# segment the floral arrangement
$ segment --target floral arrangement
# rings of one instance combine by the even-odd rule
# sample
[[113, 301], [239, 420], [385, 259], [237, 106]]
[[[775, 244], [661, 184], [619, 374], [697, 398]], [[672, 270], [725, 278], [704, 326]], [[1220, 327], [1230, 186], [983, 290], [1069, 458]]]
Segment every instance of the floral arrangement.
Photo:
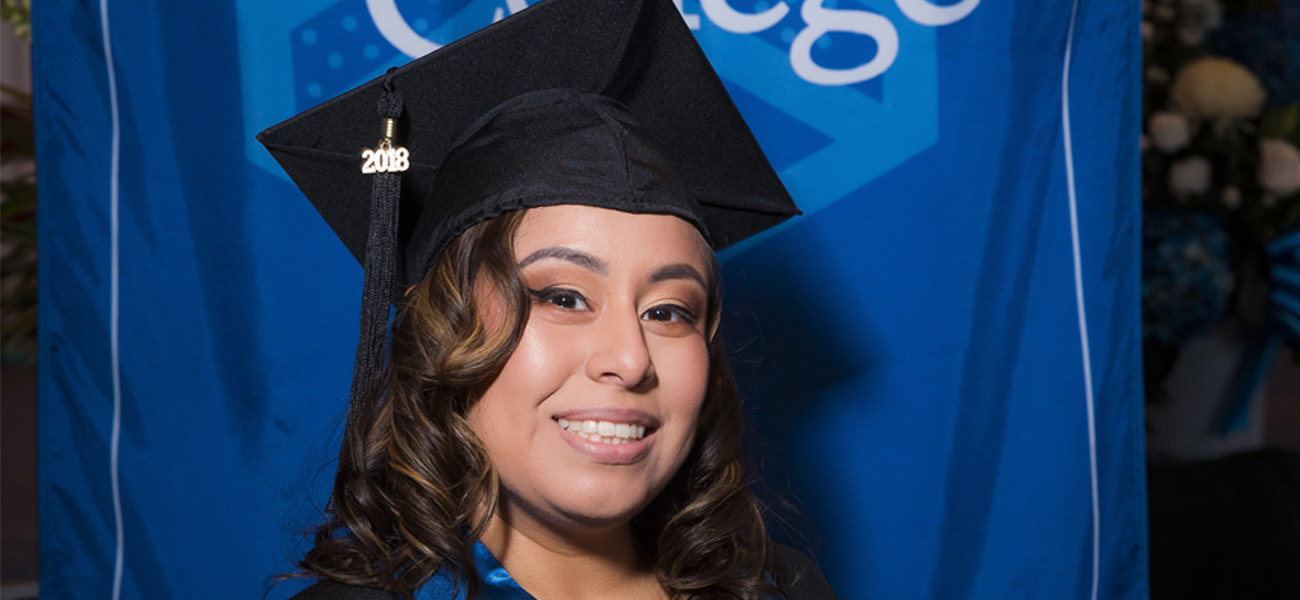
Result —
[[[1141, 32], [1144, 55], [1142, 162], [1142, 198], [1144, 207], [1142, 304], [1148, 397], [1153, 400], [1181, 347], [1192, 336], [1204, 334], [1228, 316], [1260, 333], [1280, 328], [1274, 282], [1279, 254], [1268, 252], [1269, 245], [1300, 230], [1300, 0], [1244, 0], [1223, 4], [1216, 0], [1143, 0]], [[1299, 334], [1289, 340], [1293, 348], [1300, 349]]]

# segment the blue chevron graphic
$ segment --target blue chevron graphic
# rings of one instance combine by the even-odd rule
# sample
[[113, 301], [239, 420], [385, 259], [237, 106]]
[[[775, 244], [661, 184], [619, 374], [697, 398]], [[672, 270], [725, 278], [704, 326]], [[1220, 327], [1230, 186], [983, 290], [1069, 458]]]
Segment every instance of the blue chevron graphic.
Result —
[[[797, 0], [790, 1], [785, 17], [766, 30], [742, 35], [721, 29], [700, 9], [699, 0], [688, 0], [681, 5], [699, 39], [776, 168], [806, 214], [814, 213], [860, 188], [934, 144], [938, 137], [938, 73], [935, 29], [911, 22], [891, 0], [823, 0], [823, 8], [871, 12], [889, 21], [897, 31], [900, 49], [891, 66], [877, 77], [848, 85], [819, 85], [803, 80], [791, 66], [791, 44], [806, 26]], [[365, 0], [339, 0], [329, 5], [305, 0], [285, 0], [275, 3], [238, 0], [249, 161], [281, 177], [281, 172], [252, 138], [262, 128], [350, 88], [410, 59], [379, 31]], [[446, 44], [509, 13], [508, 0], [386, 0], [394, 4], [408, 28], [434, 44]], [[869, 62], [879, 49], [873, 37], [849, 31], [830, 31], [816, 39], [810, 52], [813, 62], [828, 69], [847, 69]], [[731, 0], [729, 5], [738, 12], [756, 14], [775, 6], [763, 0]]]

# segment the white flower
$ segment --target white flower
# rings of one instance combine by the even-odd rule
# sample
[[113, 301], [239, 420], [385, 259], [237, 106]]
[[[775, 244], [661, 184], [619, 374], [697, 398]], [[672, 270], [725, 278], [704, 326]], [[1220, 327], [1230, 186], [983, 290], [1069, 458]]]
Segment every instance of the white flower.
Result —
[[1203, 194], [1208, 190], [1210, 184], [1212, 169], [1208, 160], [1201, 156], [1192, 156], [1174, 162], [1170, 167], [1168, 173], [1168, 186], [1171, 193], [1180, 200]]
[[1154, 36], [1155, 30], [1154, 26], [1151, 22], [1143, 20], [1140, 25], [1140, 32], [1141, 38], [1145, 41], [1150, 40]]
[[1167, 83], [1170, 78], [1168, 71], [1158, 66], [1152, 66], [1146, 69], [1145, 74], [1146, 80], [1150, 83], [1159, 85]]
[[1189, 47], [1194, 47], [1198, 46], [1202, 43], [1204, 36], [1204, 32], [1194, 29], [1181, 29], [1178, 34], [1178, 38], [1183, 45]]
[[1260, 139], [1260, 158], [1257, 176], [1261, 187], [1268, 192], [1280, 197], [1287, 197], [1300, 190], [1300, 150], [1285, 140], [1275, 139]]
[[1148, 136], [1145, 134], [1140, 134], [1139, 141], [1139, 146], [1140, 152], [1144, 152], [1150, 148], [1150, 142]]
[[1171, 6], [1162, 4], [1153, 8], [1152, 14], [1157, 21], [1167, 22], [1173, 21], [1176, 16], [1175, 9]]
[[1240, 190], [1236, 186], [1228, 185], [1223, 188], [1220, 195], [1220, 199], [1225, 208], [1232, 210], [1238, 209], [1242, 202], [1242, 196]]
[[1187, 119], [1182, 114], [1160, 111], [1151, 115], [1148, 124], [1148, 129], [1154, 146], [1167, 153], [1173, 153], [1185, 147], [1189, 143], [1191, 136], [1191, 128]]
[[1204, 57], [1184, 65], [1176, 74], [1170, 88], [1170, 97], [1173, 108], [1191, 118], [1202, 118], [1214, 120], [1220, 132], [1238, 120], [1259, 116], [1267, 94], [1259, 81], [1249, 70], [1232, 60], [1216, 57]]

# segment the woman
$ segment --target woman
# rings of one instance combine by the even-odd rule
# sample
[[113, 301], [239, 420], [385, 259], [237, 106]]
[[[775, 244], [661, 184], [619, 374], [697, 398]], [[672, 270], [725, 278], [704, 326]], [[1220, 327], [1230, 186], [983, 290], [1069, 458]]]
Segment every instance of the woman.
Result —
[[[405, 597], [430, 598], [716, 598], [834, 597], [809, 561], [769, 543], [740, 460], [741, 409], [717, 337], [720, 296], [715, 251], [797, 213], [670, 1], [549, 0], [263, 133], [261, 139], [366, 266], [363, 323], [350, 413], [329, 513], [301, 567], [326, 581], [303, 592], [301, 598]], [[377, 103], [385, 123], [372, 174], [357, 178], [358, 119]], [[398, 299], [387, 362], [382, 360], [389, 296]], [[371, 205], [359, 209], [354, 201], [374, 176]], [[406, 122], [405, 147], [398, 147], [397, 120]]]

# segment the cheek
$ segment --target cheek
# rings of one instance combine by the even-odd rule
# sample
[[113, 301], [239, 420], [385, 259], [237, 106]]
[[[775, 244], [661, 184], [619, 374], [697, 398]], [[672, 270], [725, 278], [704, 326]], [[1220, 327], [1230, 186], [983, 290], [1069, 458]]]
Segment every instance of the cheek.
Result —
[[541, 416], [536, 407], [563, 384], [569, 370], [566, 358], [561, 352], [566, 346], [554, 340], [556, 333], [530, 323], [526, 328], [518, 344], [498, 375], [471, 409], [469, 416], [470, 423], [486, 444], [490, 442], [494, 431], [506, 430], [538, 426]]
[[661, 353], [661, 357], [656, 362], [656, 367], [659, 372], [661, 386], [665, 387], [664, 408], [671, 411], [688, 424], [686, 431], [690, 433], [687, 439], [682, 440], [683, 450], [688, 452], [698, 426], [699, 415], [706, 395], [710, 371], [708, 347], [701, 337], [691, 340], [683, 340], [669, 351]]
[[565, 336], [565, 330], [532, 320], [527, 325], [516, 348], [504, 366], [497, 381], [505, 380], [507, 386], [522, 392], [530, 392], [540, 400], [560, 387], [568, 375], [573, 372], [573, 365], [576, 346], [579, 341], [571, 335]]
[[673, 353], [676, 371], [680, 373], [684, 385], [698, 387], [702, 396], [707, 383], [710, 370], [710, 361], [708, 345], [702, 334], [684, 339], [680, 347]]
[[710, 372], [709, 354], [705, 343], [700, 343], [691, 354], [688, 365], [683, 366], [686, 383], [697, 395], [696, 405], [702, 404], [707, 391]]

